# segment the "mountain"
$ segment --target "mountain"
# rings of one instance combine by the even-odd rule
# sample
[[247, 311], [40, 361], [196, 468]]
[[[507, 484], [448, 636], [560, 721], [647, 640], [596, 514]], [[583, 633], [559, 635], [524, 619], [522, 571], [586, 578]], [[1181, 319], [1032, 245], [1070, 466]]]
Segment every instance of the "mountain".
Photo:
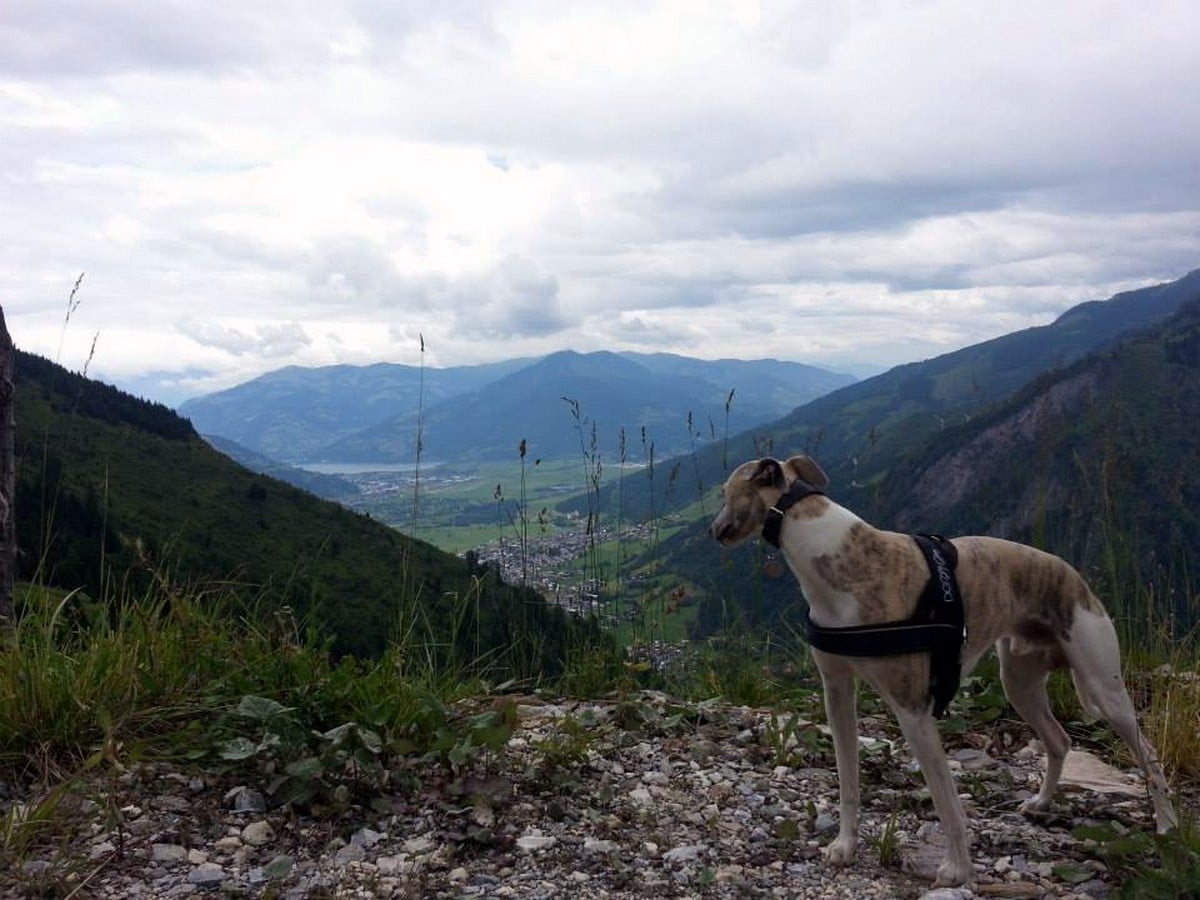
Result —
[[[562, 664], [566, 642], [591, 626], [544, 604], [533, 592], [501, 584], [494, 574], [399, 533], [365, 516], [244, 468], [200, 439], [190, 423], [164, 406], [148, 403], [70, 372], [42, 358], [18, 352], [16, 390], [18, 482], [16, 498], [21, 577], [103, 598], [123, 585], [136, 591], [151, 579], [181, 587], [218, 580], [241, 593], [247, 606], [263, 612], [288, 606], [333, 638], [337, 652], [370, 655], [382, 650], [404, 607], [428, 623], [447, 646], [454, 637], [470, 643], [470, 659], [491, 650], [516, 674], [552, 672]], [[516, 634], [538, 634], [541, 643], [514, 640]], [[519, 645], [529, 650], [529, 658], [518, 658], [510, 652]]]
[[527, 364], [529, 360], [512, 360], [495, 364], [446, 368], [418, 367], [384, 363], [362, 367], [345, 365], [311, 368], [293, 366], [271, 372], [226, 390], [189, 400], [179, 407], [180, 414], [191, 420], [200, 432], [225, 438], [277, 461], [310, 461], [324, 446], [402, 413], [415, 412], [422, 401], [427, 404], [472, 391]]
[[[825, 395], [772, 422], [738, 434], [717, 445], [705, 447], [681, 463], [708, 488], [720, 484], [732, 467], [743, 460], [769, 454], [784, 456], [804, 450], [819, 459], [848, 503], [865, 515], [873, 513], [879, 485], [900, 459], [960, 421], [978, 416], [1042, 374], [1069, 366], [1086, 355], [1110, 346], [1124, 335], [1163, 320], [1200, 295], [1199, 269], [1176, 281], [1116, 295], [1105, 302], [1090, 301], [1071, 308], [1049, 325], [1025, 329], [925, 361], [903, 365]], [[605, 486], [600, 501], [615, 509], [617, 495], [627, 515], [645, 515], [695, 502], [696, 494], [639, 476]]]
[[890, 477], [881, 490], [880, 513], [901, 529], [915, 529], [933, 521], [955, 533], [982, 532], [1048, 546], [1116, 586], [1129, 577], [1169, 588], [1178, 599], [1200, 594], [1200, 577], [1192, 559], [1200, 542], [1200, 382], [1200, 298], [1163, 323], [1132, 336], [1114, 348], [1040, 379], [1002, 406], [957, 427], [940, 441], [926, 445], [906, 460], [909, 478]]
[[[203, 433], [228, 438], [274, 458], [297, 461], [413, 462], [418, 431], [424, 458], [442, 461], [511, 459], [523, 438], [534, 455], [551, 459], [580, 453], [580, 426], [586, 430], [585, 442], [590, 442], [593, 424], [606, 450], [615, 458], [622, 428], [631, 447], [640, 440], [643, 425], [660, 455], [687, 451], [731, 427], [742, 428], [773, 419], [819, 395], [852, 382], [853, 377], [798, 363], [769, 360], [697, 360], [673, 355], [566, 351], [533, 361], [523, 360], [466, 369], [425, 369], [426, 393], [413, 388], [413, 369], [393, 366], [356, 370], [351, 367], [309, 370], [288, 368], [224, 392], [191, 401], [181, 407]], [[733, 404], [728, 424], [725, 407], [731, 391], [748, 397]], [[403, 391], [387, 387], [389, 377], [403, 382]], [[354, 394], [372, 384], [372, 400]], [[313, 409], [311, 425], [304, 417]]]
[[[725, 404], [731, 390], [761, 381], [768, 389], [734, 419], [745, 425], [771, 417], [850, 378], [796, 363], [724, 361], [715, 363], [672, 356], [563, 351], [546, 357], [472, 392], [428, 407], [423, 418], [423, 450], [430, 459], [454, 461], [513, 458], [522, 439], [534, 457], [560, 458], [591, 450], [593, 436], [611, 458], [618, 457], [622, 429], [631, 457], [644, 432], [661, 455], [686, 451], [724, 430]], [[415, 416], [406, 416], [381, 424], [324, 448], [324, 456], [340, 460], [410, 460], [417, 431]]]

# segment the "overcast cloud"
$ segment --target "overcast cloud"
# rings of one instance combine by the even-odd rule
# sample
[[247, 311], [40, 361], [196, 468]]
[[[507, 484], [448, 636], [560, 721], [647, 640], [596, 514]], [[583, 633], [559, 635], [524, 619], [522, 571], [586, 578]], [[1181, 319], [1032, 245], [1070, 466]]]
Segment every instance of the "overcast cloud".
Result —
[[[779, 357], [839, 368], [893, 366], [1050, 320], [1074, 303], [1181, 276], [1200, 265], [1200, 8], [1193, 2], [811, 2], [398, 2], [391, 0], [112, 3], [99, 0], [5, 0], [0, 10], [0, 301], [16, 344], [80, 370], [98, 333], [88, 373], [168, 404], [290, 364], [402, 362], [433, 365], [459, 365], [573, 348], [658, 350], [702, 357]], [[63, 328], [69, 292], [80, 271], [79, 305]]]

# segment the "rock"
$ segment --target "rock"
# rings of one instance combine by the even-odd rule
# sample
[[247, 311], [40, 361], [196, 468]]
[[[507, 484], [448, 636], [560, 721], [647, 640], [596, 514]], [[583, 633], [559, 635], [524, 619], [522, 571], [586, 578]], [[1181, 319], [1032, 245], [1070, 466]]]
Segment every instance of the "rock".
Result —
[[243, 786], [238, 786], [227, 792], [224, 797], [225, 801], [235, 813], [262, 813], [266, 811], [267, 807], [265, 799], [262, 793]]
[[179, 864], [187, 862], [187, 849], [179, 845], [158, 843], [151, 846], [151, 859], [156, 862], [170, 864]]
[[340, 865], [361, 861], [366, 858], [366, 850], [361, 844], [349, 843], [339, 848], [334, 855], [335, 861]]
[[89, 858], [93, 860], [116, 853], [118, 848], [110, 841], [104, 840], [92, 845], [88, 852]]
[[368, 849], [373, 847], [386, 837], [386, 834], [365, 827], [355, 832], [351, 837], [350, 844], [356, 844]]
[[274, 830], [266, 820], [258, 820], [247, 825], [242, 829], [241, 840], [246, 844], [256, 847], [261, 847], [271, 842], [275, 837]]
[[383, 876], [391, 876], [400, 874], [405, 870], [406, 856], [398, 855], [391, 856], [382, 856], [376, 859], [375, 863], [378, 873]]
[[558, 843], [558, 839], [553, 836], [536, 833], [525, 835], [517, 839], [516, 843], [519, 848], [526, 852], [538, 852], [552, 847]]
[[291, 872], [295, 865], [295, 861], [293, 857], [288, 855], [280, 855], [273, 858], [267, 865], [263, 867], [263, 873], [268, 879], [275, 880], [279, 880], [287, 877]]
[[187, 877], [187, 883], [205, 887], [218, 885], [225, 881], [229, 876], [221, 866], [213, 863], [205, 863], [192, 870]]
[[1091, 754], [1084, 751], [1070, 750], [1067, 754], [1062, 774], [1061, 785], [1064, 790], [1081, 789], [1103, 794], [1142, 797], [1145, 791], [1139, 776], [1122, 772]]
[[601, 839], [587, 838], [584, 843], [583, 848], [586, 853], [605, 854], [614, 852], [618, 849], [618, 845], [615, 841]]
[[674, 848], [664, 853], [662, 858], [666, 862], [673, 864], [682, 864], [698, 861], [706, 849], [698, 845], [683, 845]]
[[406, 853], [415, 855], [429, 852], [437, 848], [437, 844], [427, 836], [421, 836], [405, 840], [402, 846]]

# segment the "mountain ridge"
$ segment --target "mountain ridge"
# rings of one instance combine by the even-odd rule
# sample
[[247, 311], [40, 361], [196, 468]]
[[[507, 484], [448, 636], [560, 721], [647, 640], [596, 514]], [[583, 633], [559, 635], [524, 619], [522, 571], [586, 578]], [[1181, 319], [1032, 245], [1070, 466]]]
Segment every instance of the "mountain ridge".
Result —
[[[247, 448], [285, 462], [414, 462], [419, 433], [424, 457], [444, 461], [509, 458], [522, 439], [543, 458], [579, 453], [578, 424], [597, 429], [606, 446], [615, 447], [622, 429], [630, 436], [647, 427], [663, 452], [682, 452], [725, 428], [729, 392], [741, 390], [751, 399], [733, 408], [739, 428], [769, 420], [822, 393], [853, 382], [853, 377], [800, 363], [771, 360], [701, 360], [669, 354], [565, 350], [542, 357], [459, 369], [371, 368], [376, 375], [371, 398], [352, 397], [355, 380], [364, 381], [368, 375], [351, 367], [280, 370], [207, 398], [195, 398], [179, 407], [203, 433], [230, 439]], [[406, 380], [389, 394], [388, 377]], [[322, 387], [322, 381], [333, 378], [338, 384]]]

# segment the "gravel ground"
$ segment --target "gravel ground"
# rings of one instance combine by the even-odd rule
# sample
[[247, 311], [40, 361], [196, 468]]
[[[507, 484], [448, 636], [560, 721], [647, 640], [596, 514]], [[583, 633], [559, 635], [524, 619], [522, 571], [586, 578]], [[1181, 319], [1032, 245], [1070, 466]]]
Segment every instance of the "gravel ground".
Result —
[[820, 726], [749, 708], [675, 702], [649, 693], [621, 703], [556, 703], [533, 697], [514, 698], [519, 722], [502, 753], [479, 752], [459, 770], [433, 761], [409, 761], [389, 772], [385, 781], [331, 808], [268, 807], [263, 795], [269, 776], [243, 770], [240, 775], [156, 764], [86, 780], [60, 798], [53, 839], [35, 840], [0, 879], [0, 897], [107, 898], [256, 897], [283, 898], [669, 898], [702, 897], [907, 898], [1036, 897], [1105, 898], [1114, 888], [1108, 871], [1071, 832], [1079, 824], [1111, 823], [1133, 830], [1153, 829], [1149, 806], [1137, 776], [1109, 768], [1089, 754], [1076, 754], [1055, 811], [1035, 819], [1017, 813], [1017, 804], [1037, 789], [1042, 756], [1019, 728], [949, 737], [948, 751], [972, 823], [977, 880], [970, 889], [929, 889], [940, 854], [938, 827], [921, 778], [886, 718], [865, 717], [862, 727], [864, 799], [861, 851], [855, 865], [840, 870], [824, 864], [819, 849], [837, 833], [836, 780], [829, 743]]

